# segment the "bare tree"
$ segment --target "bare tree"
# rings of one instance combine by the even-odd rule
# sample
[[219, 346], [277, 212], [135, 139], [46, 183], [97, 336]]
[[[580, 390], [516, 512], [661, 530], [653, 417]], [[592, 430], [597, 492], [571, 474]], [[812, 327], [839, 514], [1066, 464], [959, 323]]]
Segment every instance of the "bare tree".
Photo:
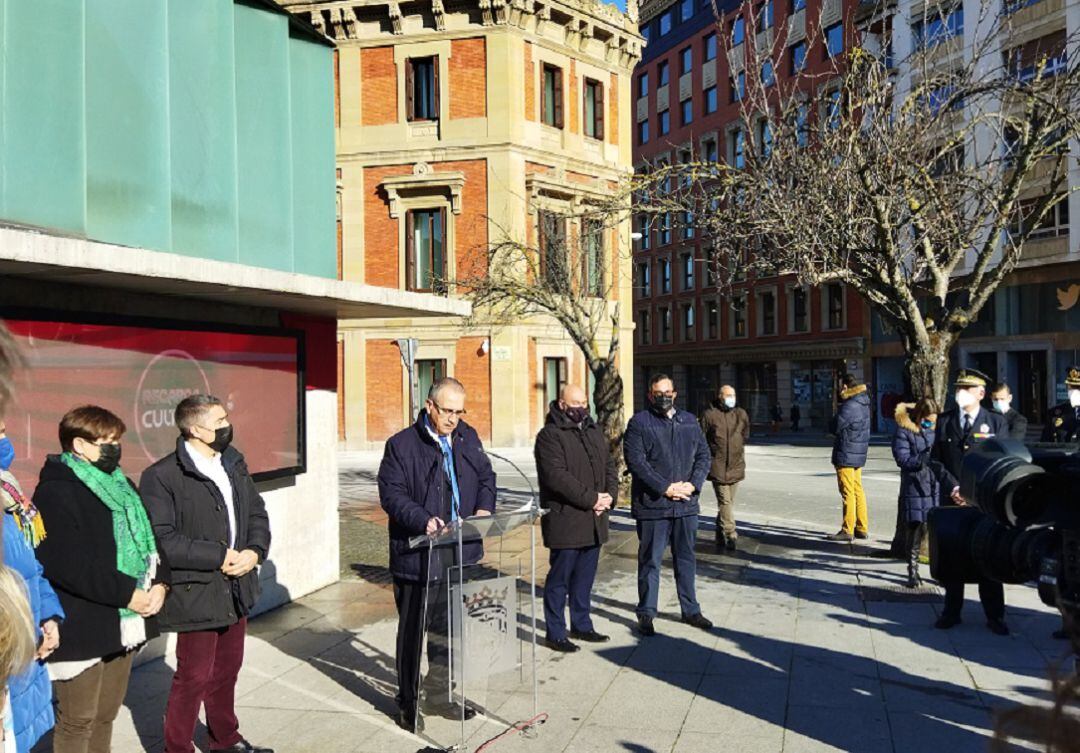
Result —
[[[1069, 148], [1080, 136], [1080, 74], [1076, 46], [1061, 38], [1044, 47], [1014, 44], [1008, 11], [986, 1], [965, 44], [949, 5], [929, 3], [914, 31], [914, 51], [896, 63], [882, 37], [860, 32], [827, 71], [781, 78], [774, 73], [790, 63], [785, 35], [758, 35], [751, 20], [746, 36], [745, 53], [741, 122], [728, 132], [728, 160], [714, 163], [698, 159], [656, 166], [630, 188], [637, 193], [636, 211], [668, 221], [673, 214], [696, 225], [721, 288], [756, 274], [794, 273], [804, 285], [840, 281], [854, 288], [904, 340], [911, 387], [916, 396], [945, 397], [950, 350], [1023, 256], [1025, 245], [1071, 190], [1066, 183]], [[812, 44], [836, 46], [819, 23], [807, 30]]]

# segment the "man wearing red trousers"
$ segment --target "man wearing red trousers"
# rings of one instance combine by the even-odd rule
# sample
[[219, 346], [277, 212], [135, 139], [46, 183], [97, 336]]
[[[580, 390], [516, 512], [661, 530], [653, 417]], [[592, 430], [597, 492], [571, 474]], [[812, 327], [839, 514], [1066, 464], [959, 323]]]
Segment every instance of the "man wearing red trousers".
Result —
[[234, 707], [235, 687], [243, 659], [247, 616], [260, 594], [257, 567], [267, 559], [271, 536], [264, 503], [250, 476], [242, 455], [230, 445], [233, 429], [221, 400], [205, 394], [187, 397], [176, 407], [175, 424], [180, 431], [176, 451], [145, 470], [139, 488], [158, 541], [158, 548], [174, 572], [173, 589], [158, 617], [162, 631], [177, 631], [176, 667], [165, 715], [165, 753], [194, 753], [193, 734], [201, 706], [205, 706], [211, 753], [274, 753], [268, 748], [253, 746], [241, 736]]

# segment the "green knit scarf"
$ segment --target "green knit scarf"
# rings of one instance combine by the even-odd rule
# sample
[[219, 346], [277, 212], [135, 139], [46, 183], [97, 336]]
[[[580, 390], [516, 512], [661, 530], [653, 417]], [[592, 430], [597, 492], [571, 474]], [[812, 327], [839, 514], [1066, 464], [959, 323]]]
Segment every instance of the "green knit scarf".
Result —
[[[112, 513], [113, 530], [117, 551], [117, 570], [137, 580], [137, 588], [148, 589], [147, 574], [152, 564], [157, 558], [157, 551], [152, 528], [140, 498], [120, 468], [116, 468], [111, 474], [104, 473], [91, 463], [77, 458], [69, 452], [64, 452], [60, 458]], [[126, 608], [119, 608], [121, 620], [141, 617], [136, 613]]]

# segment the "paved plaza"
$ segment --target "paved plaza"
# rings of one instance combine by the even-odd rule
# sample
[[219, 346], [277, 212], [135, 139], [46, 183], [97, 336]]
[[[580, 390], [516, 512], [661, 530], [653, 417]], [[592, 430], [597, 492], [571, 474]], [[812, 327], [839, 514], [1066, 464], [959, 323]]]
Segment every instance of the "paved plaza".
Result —
[[[821, 447], [774, 444], [750, 449], [748, 480], [739, 491], [740, 551], [729, 555], [714, 552], [709, 512], [716, 509], [710, 491], [699, 537], [698, 595], [705, 614], [717, 624], [707, 633], [681, 623], [669, 568], [665, 570], [656, 637], [640, 638], [634, 630], [636, 534], [627, 510], [615, 514], [594, 596], [596, 629], [612, 636], [612, 642], [567, 655], [539, 649], [540, 710], [549, 716], [532, 739], [511, 733], [489, 747], [487, 751], [629, 751], [637, 753], [856, 751], [961, 753], [988, 750], [995, 710], [1047, 699], [1047, 668], [1062, 659], [1066, 645], [1050, 637], [1060, 620], [1027, 586], [1006, 587], [1012, 637], [996, 637], [986, 629], [971, 587], [962, 625], [946, 633], [932, 628], [939, 600], [895, 602], [892, 589], [902, 582], [903, 563], [870, 556], [887, 547], [887, 536], [856, 546], [835, 544], [822, 538], [836, 529], [838, 501], [826, 452]], [[238, 688], [241, 729], [253, 741], [274, 746], [279, 753], [403, 753], [424, 750], [432, 741], [401, 732], [393, 723], [395, 614], [385, 561], [385, 522], [372, 491], [378, 455], [342, 455], [343, 581], [252, 621], [245, 665]], [[160, 659], [137, 668], [116, 733], [116, 751], [161, 750], [161, 720], [172, 670]], [[877, 447], [867, 470], [872, 522], [891, 523], [895, 508], [896, 477], [887, 448]], [[489, 693], [486, 702], [502, 719], [521, 720], [533, 715], [529, 693]], [[471, 751], [506, 728], [479, 717], [469, 725]], [[499, 464], [500, 485], [525, 486]], [[511, 456], [530, 477], [527, 452]], [[525, 547], [509, 545], [517, 557]]]

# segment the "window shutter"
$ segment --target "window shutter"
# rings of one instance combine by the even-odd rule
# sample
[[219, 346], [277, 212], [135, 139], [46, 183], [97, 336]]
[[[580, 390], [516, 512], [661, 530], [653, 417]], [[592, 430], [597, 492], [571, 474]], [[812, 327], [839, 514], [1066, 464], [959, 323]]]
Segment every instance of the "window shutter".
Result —
[[554, 100], [555, 127], [560, 128], [564, 128], [563, 117], [563, 88], [562, 69], [558, 68], [554, 68]]
[[441, 115], [440, 102], [440, 81], [439, 74], [440, 62], [438, 56], [431, 56], [432, 72], [432, 83], [433, 91], [432, 96], [434, 111], [432, 119], [439, 120]]
[[440, 236], [439, 240], [441, 252], [440, 267], [435, 270], [440, 279], [439, 286], [440, 290], [447, 291], [449, 286], [447, 280], [451, 272], [448, 268], [449, 253], [448, 242], [448, 231], [446, 211], [446, 207], [439, 207]]
[[406, 249], [406, 290], [415, 290], [415, 259], [416, 251], [414, 241], [414, 213], [408, 210], [406, 213], [405, 243]]
[[406, 112], [407, 120], [412, 121], [415, 117], [414, 88], [414, 75], [412, 59], [407, 59], [405, 67]]
[[605, 125], [604, 114], [605, 112], [604, 87], [602, 83], [598, 82], [594, 84], [593, 91], [595, 92], [594, 99], [595, 124], [595, 137], [601, 141], [605, 141]]

